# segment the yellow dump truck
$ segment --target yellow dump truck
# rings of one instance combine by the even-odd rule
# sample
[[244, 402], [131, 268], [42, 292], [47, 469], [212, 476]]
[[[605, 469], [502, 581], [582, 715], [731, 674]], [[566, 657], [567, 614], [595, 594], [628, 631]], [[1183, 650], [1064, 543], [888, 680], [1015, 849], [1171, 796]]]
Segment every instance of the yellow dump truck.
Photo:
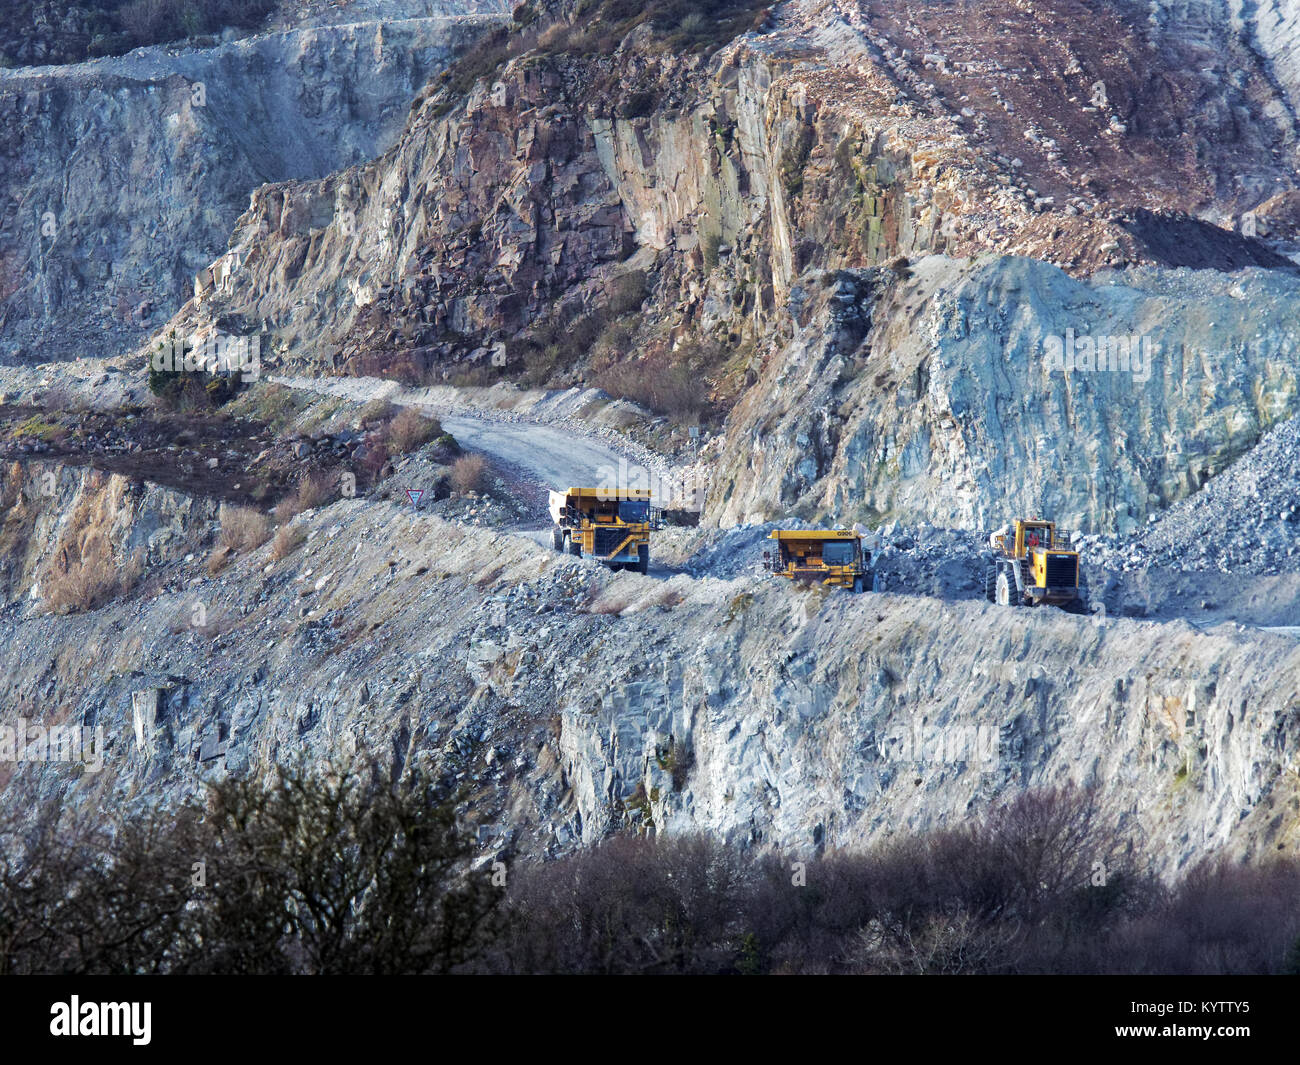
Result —
[[873, 587], [873, 578], [869, 567], [870, 553], [863, 549], [860, 534], [851, 530], [774, 530], [768, 535], [775, 543], [776, 551], [764, 551], [764, 565], [768, 571], [795, 581], [847, 588], [858, 594]]
[[985, 575], [986, 598], [990, 601], [1009, 606], [1053, 604], [1075, 612], [1087, 610], [1086, 582], [1082, 576], [1079, 556], [1068, 536], [1058, 532], [1054, 522], [1036, 518], [1018, 519], [991, 534], [988, 542], [995, 556]]
[[661, 527], [660, 511], [651, 505], [650, 489], [616, 489], [571, 487], [561, 491], [550, 491], [549, 510], [554, 523], [553, 548], [578, 556], [585, 554], [602, 561], [612, 569], [630, 568], [648, 573], [650, 532]]

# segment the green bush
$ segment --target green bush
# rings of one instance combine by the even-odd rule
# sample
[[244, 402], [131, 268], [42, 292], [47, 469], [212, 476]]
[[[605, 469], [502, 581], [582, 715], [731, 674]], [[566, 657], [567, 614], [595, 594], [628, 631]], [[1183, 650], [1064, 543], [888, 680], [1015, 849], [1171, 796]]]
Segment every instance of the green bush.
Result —
[[215, 376], [202, 371], [194, 371], [157, 369], [151, 366], [148, 375], [148, 385], [150, 392], [166, 406], [185, 409], [219, 407], [233, 399], [240, 391], [242, 384], [239, 375]]
[[705, 269], [710, 270], [716, 268], [719, 262], [719, 249], [721, 245], [721, 235], [714, 231], [705, 231], [701, 238], [702, 253]]

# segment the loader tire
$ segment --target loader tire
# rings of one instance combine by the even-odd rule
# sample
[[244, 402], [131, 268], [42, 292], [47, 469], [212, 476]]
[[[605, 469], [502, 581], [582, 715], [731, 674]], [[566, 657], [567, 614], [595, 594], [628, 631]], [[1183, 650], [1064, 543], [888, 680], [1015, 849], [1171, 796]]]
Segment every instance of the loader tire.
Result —
[[852, 588], [853, 594], [862, 594], [864, 590], [864, 581], [862, 576], [854, 577]]
[[985, 589], [986, 599], [990, 602], [996, 602], [996, 593], [998, 570], [997, 566], [989, 566], [986, 572], [985, 583]]
[[996, 581], [995, 600], [1001, 606], [1019, 606], [1019, 595], [1012, 577], [1009, 571], [1005, 569], [998, 574]]

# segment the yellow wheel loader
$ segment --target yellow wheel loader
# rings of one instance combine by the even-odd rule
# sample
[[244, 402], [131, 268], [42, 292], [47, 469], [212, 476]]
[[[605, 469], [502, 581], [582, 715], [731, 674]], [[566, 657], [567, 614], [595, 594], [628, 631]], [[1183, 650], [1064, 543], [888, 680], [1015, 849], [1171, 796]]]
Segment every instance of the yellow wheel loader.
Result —
[[776, 551], [764, 551], [764, 566], [770, 572], [801, 583], [818, 583], [828, 586], [845, 588], [857, 593], [873, 588], [873, 576], [869, 567], [870, 553], [863, 549], [860, 534], [850, 530], [773, 530], [768, 537], [775, 542]]
[[1068, 535], [1059, 533], [1054, 522], [1035, 518], [1016, 520], [991, 534], [988, 543], [994, 554], [992, 564], [986, 569], [985, 584], [986, 599], [999, 605], [1010, 606], [1052, 604], [1073, 612], [1087, 612], [1087, 587], [1081, 569], [1079, 556]]
[[585, 554], [603, 562], [612, 569], [635, 569], [644, 574], [648, 572], [650, 533], [662, 527], [661, 511], [651, 505], [650, 489], [615, 489], [570, 487], [562, 491], [550, 491], [549, 510], [554, 523], [553, 542], [554, 549], [578, 556]]

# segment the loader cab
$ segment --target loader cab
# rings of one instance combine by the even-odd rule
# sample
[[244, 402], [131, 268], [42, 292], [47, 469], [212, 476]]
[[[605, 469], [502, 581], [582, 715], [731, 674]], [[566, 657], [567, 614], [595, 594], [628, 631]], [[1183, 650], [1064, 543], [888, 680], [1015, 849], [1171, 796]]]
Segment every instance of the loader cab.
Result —
[[1041, 521], [1022, 521], [1017, 523], [1016, 557], [1022, 558], [1039, 548], [1047, 549], [1053, 546], [1055, 536], [1054, 523]]

